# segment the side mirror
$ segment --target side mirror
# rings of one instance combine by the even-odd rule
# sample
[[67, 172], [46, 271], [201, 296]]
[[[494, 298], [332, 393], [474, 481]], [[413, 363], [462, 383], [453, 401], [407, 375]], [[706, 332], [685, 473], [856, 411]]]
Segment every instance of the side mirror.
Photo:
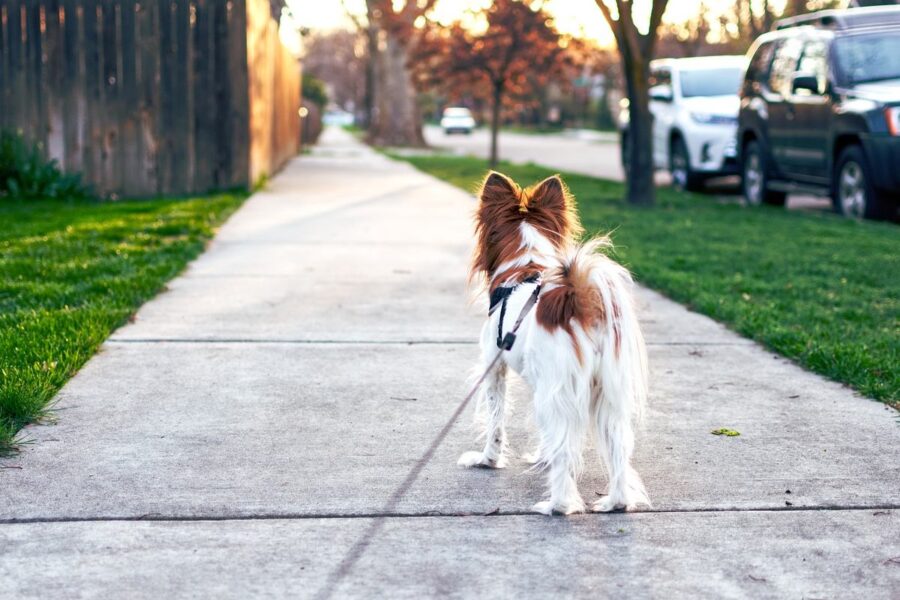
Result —
[[802, 90], [813, 95], [820, 95], [821, 93], [819, 89], [818, 79], [814, 74], [806, 72], [798, 72], [793, 74], [791, 88], [792, 94], [796, 94]]
[[659, 85], [650, 88], [649, 93], [650, 100], [669, 103], [673, 101], [673, 93], [671, 87], [667, 85]]

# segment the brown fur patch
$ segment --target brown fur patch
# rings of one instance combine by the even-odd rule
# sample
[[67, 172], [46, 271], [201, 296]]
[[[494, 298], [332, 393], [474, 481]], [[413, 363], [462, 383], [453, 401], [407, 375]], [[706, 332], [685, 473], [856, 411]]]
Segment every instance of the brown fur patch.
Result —
[[483, 275], [489, 279], [496, 275], [496, 269], [504, 263], [522, 256], [523, 252], [520, 230], [520, 223], [528, 222], [560, 248], [582, 231], [573, 199], [559, 176], [553, 176], [529, 188], [523, 190], [507, 176], [492, 171], [486, 177], [479, 195], [480, 201], [475, 216], [477, 242], [470, 274], [472, 279]]
[[602, 322], [606, 318], [603, 300], [597, 288], [591, 280], [590, 264], [576, 258], [570, 264], [553, 270], [546, 275], [545, 282], [549, 289], [542, 293], [537, 307], [536, 320], [543, 327], [551, 332], [558, 328], [562, 328], [571, 336], [574, 332], [575, 322], [584, 329], [590, 329]]

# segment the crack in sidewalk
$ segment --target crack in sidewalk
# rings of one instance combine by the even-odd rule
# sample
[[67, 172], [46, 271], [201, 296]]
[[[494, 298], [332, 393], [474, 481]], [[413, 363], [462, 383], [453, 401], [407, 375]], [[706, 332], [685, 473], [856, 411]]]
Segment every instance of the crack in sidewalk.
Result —
[[[494, 518], [528, 516], [543, 519], [549, 518], [529, 510], [492, 510], [484, 511], [442, 511], [343, 513], [305, 513], [277, 512], [252, 514], [186, 515], [155, 513], [138, 515], [80, 517], [54, 517], [0, 518], [0, 525], [17, 525], [63, 523], [128, 522], [211, 522], [289, 520], [333, 520], [445, 518], [484, 517]], [[626, 516], [725, 513], [817, 512], [855, 512], [900, 510], [900, 504], [884, 504], [878, 505], [775, 506], [771, 507], [732, 508], [710, 507], [658, 509], [628, 512], [598, 513], [588, 512], [581, 515], [601, 518], [612, 515]]]

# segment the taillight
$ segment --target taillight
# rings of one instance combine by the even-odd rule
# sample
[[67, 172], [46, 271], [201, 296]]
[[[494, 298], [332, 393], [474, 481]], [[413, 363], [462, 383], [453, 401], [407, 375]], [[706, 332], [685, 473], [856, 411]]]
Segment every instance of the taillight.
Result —
[[885, 109], [884, 113], [887, 124], [888, 130], [892, 136], [900, 136], [900, 106], [895, 107], [889, 107]]

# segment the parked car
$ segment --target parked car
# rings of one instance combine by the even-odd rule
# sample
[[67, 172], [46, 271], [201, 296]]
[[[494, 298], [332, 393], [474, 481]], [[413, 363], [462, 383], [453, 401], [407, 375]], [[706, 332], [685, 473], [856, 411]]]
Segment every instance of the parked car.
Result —
[[895, 215], [900, 186], [900, 6], [821, 11], [777, 22], [775, 30], [760, 37], [749, 50], [750, 61], [741, 92], [738, 134], [744, 196], [748, 204], [784, 205], [787, 192], [799, 191], [831, 196], [836, 212], [854, 218], [889, 218]]
[[[673, 184], [677, 189], [700, 190], [706, 178], [738, 173], [735, 146], [740, 85], [746, 68], [746, 58], [742, 56], [712, 56], [695, 58], [653, 60], [651, 64], [650, 110], [652, 115], [653, 161], [654, 169], [668, 169], [672, 175]], [[624, 109], [620, 115], [620, 128], [623, 166], [627, 169], [628, 143], [628, 112]]]
[[470, 134], [476, 125], [475, 121], [469, 109], [464, 107], [448, 107], [443, 111], [440, 125], [446, 134], [461, 133]]

